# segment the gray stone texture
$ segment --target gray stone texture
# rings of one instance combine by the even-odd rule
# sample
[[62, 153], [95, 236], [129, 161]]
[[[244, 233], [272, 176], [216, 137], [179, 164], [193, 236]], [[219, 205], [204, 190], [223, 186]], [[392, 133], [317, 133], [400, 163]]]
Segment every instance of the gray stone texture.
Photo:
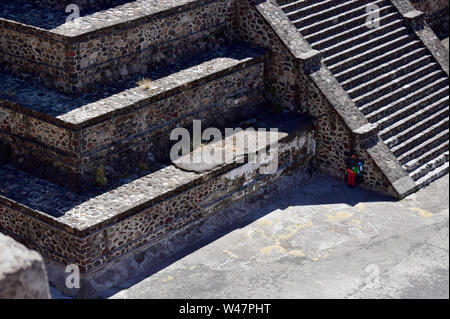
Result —
[[37, 252], [29, 250], [24, 246], [11, 238], [0, 233], [0, 299], [49, 299], [50, 295], [47, 275], [43, 259]]
[[[18, 9], [21, 5], [10, 3], [0, 9], [0, 163], [0, 229], [40, 251], [51, 266], [51, 282], [63, 288], [64, 265], [79, 264], [86, 287], [73, 295], [88, 296], [116, 284], [157, 261], [185, 246], [190, 239], [199, 239], [215, 227], [196, 232], [206, 219], [217, 226], [230, 221], [214, 213], [284, 176], [299, 171], [306, 177], [313, 168], [342, 180], [346, 175], [346, 159], [354, 150], [365, 163], [365, 174], [360, 186], [401, 199], [448, 172], [448, 54], [419, 11], [407, 0], [304, 1], [220, 0], [137, 0], [124, 3], [105, 1], [83, 12], [76, 22], [64, 23], [64, 14], [56, 7], [66, 2], [47, 1], [41, 6], [33, 5], [20, 15]], [[265, 114], [264, 121], [280, 128], [287, 122], [275, 113], [303, 119], [290, 130], [279, 135], [278, 169], [275, 175], [261, 174], [259, 165], [236, 163], [197, 167], [174, 164], [167, 159], [171, 145], [168, 135], [173, 128], [188, 126], [193, 119], [202, 119], [206, 126], [225, 128], [256, 122]], [[382, 22], [380, 28], [367, 28], [367, 4], [376, 4]], [[263, 167], [276, 161], [273, 153]]]

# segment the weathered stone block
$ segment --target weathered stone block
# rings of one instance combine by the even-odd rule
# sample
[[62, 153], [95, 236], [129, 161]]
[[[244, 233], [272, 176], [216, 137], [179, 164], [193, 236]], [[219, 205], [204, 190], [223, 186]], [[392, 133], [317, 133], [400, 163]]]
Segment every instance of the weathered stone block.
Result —
[[28, 249], [11, 238], [0, 233], [0, 299], [46, 299], [50, 298], [49, 288], [46, 270], [43, 260], [39, 253]]

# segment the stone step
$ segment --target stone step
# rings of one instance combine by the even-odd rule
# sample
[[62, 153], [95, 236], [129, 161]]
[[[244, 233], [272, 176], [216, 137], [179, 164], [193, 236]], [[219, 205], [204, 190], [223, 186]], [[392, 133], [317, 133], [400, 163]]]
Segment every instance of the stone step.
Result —
[[[46, 178], [59, 177], [54, 182], [59, 184], [74, 180], [74, 188], [83, 185], [76, 180], [89, 179], [99, 162], [104, 162], [105, 169], [117, 172], [119, 166], [126, 169], [151, 151], [154, 155], [166, 153], [159, 141], [175, 128], [191, 125], [193, 120], [201, 120], [207, 123], [245, 116], [253, 116], [266, 111], [265, 100], [263, 96], [264, 84], [263, 76], [265, 51], [238, 45], [232, 45], [200, 55], [189, 64], [175, 64], [161, 72], [147, 74], [148, 81], [139, 82], [139, 77], [132, 81], [118, 82], [106, 91], [99, 91], [94, 94], [81, 95], [76, 98], [0, 74], [0, 78], [15, 95], [0, 97], [3, 102], [0, 107], [0, 137], [6, 139], [15, 149], [11, 162], [21, 169]], [[22, 160], [27, 157], [55, 165], [41, 172], [42, 165]], [[58, 174], [46, 175], [54, 171], [55, 167], [60, 168]], [[23, 130], [24, 124], [29, 129]]]
[[[309, 1], [309, 5], [307, 1], [291, 1], [290, 3], [286, 3], [280, 6], [280, 7], [286, 14], [290, 19], [296, 19], [300, 17], [307, 17], [312, 14], [316, 13], [325, 9], [329, 7], [331, 3], [333, 3], [337, 0], [319, 0], [317, 1]], [[287, 2], [286, 0], [282, 2]], [[277, 2], [280, 3], [280, 1]]]
[[296, 26], [300, 28], [325, 20], [331, 17], [340, 16], [344, 12], [348, 12], [355, 9], [360, 8], [364, 5], [367, 6], [367, 4], [373, 2], [373, 0], [351, 0], [345, 1], [327, 0], [329, 1], [324, 1], [296, 10], [288, 12], [287, 15]]
[[[448, 135], [449, 121], [447, 117], [442, 119], [438, 122], [434, 124], [415, 135], [410, 136], [406, 136], [406, 139], [401, 143], [391, 148], [392, 151], [397, 157], [413, 149], [417, 146], [428, 140], [431, 137], [437, 136], [443, 132]], [[420, 155], [429, 150], [429, 148], [422, 148]]]
[[[448, 100], [446, 105], [435, 113], [433, 113], [427, 117], [422, 112], [419, 114], [415, 114], [414, 113], [415, 117], [411, 116], [412, 117], [411, 122], [406, 121], [403, 123], [395, 123], [399, 125], [394, 126], [396, 127], [391, 127], [391, 132], [390, 130], [391, 137], [383, 136], [383, 132], [380, 133], [380, 135], [383, 139], [389, 148], [393, 148], [399, 145], [404, 142], [410, 138], [418, 135], [425, 131], [429, 128], [433, 126], [438, 124], [445, 125], [445, 120], [449, 114]], [[409, 123], [409, 127], [407, 126]]]
[[406, 86], [418, 79], [420, 79], [427, 75], [434, 75], [436, 79], [442, 76], [442, 70], [438, 64], [434, 63], [430, 63], [413, 71], [391, 80], [389, 77], [385, 79], [386, 81], [378, 83], [373, 84], [367, 88], [371, 90], [365, 93], [360, 91], [356, 93], [363, 93], [362, 95], [354, 96], [353, 97], [354, 102], [359, 106], [361, 106], [371, 102], [392, 92], [399, 88]]
[[[124, 178], [118, 183], [95, 188], [91, 192], [80, 194], [58, 186], [9, 166], [0, 166], [0, 230], [7, 231], [29, 243], [49, 260], [64, 272], [65, 266], [70, 263], [78, 265], [84, 277], [94, 275], [114, 262], [116, 266], [119, 258], [128, 258], [130, 263], [137, 263], [132, 257], [138, 254], [142, 259], [142, 250], [151, 252], [144, 258], [155, 258], [154, 251], [160, 251], [161, 240], [168, 240], [173, 254], [192, 242], [193, 236], [200, 241], [205, 235], [200, 228], [205, 218], [212, 216], [206, 227], [222, 227], [228, 223], [235, 222], [239, 214], [217, 219], [217, 211], [271, 183], [282, 176], [296, 171], [306, 179], [310, 177], [309, 171], [315, 148], [313, 124], [294, 112], [255, 118], [252, 127], [256, 130], [248, 136], [252, 142], [245, 148], [235, 149], [233, 139], [234, 134], [217, 142], [217, 149], [213, 143], [206, 145], [218, 151], [239, 155], [224, 163], [199, 168], [202, 173], [196, 173], [193, 166], [189, 171], [181, 169], [175, 164], [169, 164], [154, 171], [147, 171]], [[114, 275], [115, 284], [119, 285], [118, 279], [126, 281], [128, 272], [121, 272]], [[268, 157], [265, 150], [278, 142], [276, 156], [272, 148]], [[32, 222], [34, 232], [23, 226]], [[244, 127], [240, 122], [226, 127]], [[266, 130], [278, 126], [278, 133]], [[236, 161], [241, 158], [245, 158], [243, 164]], [[255, 131], [262, 127], [267, 132]], [[45, 236], [38, 230], [46, 229]], [[178, 233], [178, 239], [170, 238]], [[63, 278], [60, 288], [65, 287]], [[167, 255], [167, 251], [162, 251], [162, 255]], [[141, 262], [138, 268], [142, 270]]]
[[380, 32], [379, 30], [383, 30], [381, 32], [385, 32], [385, 30], [393, 30], [401, 27], [404, 25], [403, 20], [400, 19], [400, 15], [394, 12], [380, 17], [374, 20], [374, 23], [379, 23], [381, 28], [372, 29], [368, 29], [365, 24], [359, 25], [357, 26], [325, 38], [315, 42], [311, 44], [314, 49], [319, 50], [323, 50], [330, 47], [335, 47], [339, 48], [340, 44], [347, 46], [347, 43], [350, 44], [349, 41], [358, 38], [358, 36], [363, 36], [367, 33], [375, 32], [376, 33]]
[[[403, 26], [401, 20], [395, 20], [385, 25], [379, 27], [381, 28], [368, 29], [366, 26], [362, 26], [361, 31], [364, 30], [364, 32], [356, 35], [352, 37], [342, 40], [331, 46], [324, 48], [321, 50], [325, 58], [331, 58], [332, 56], [336, 56], [340, 53], [349, 52], [346, 50], [350, 50], [359, 46], [363, 44], [370, 43], [377, 38], [381, 39], [390, 34], [395, 34], [396, 31], [402, 30], [406, 33], [407, 28]], [[314, 46], [313, 44], [313, 48], [318, 49]]]
[[348, 57], [345, 59], [341, 60], [336, 63], [331, 65], [327, 64], [330, 70], [335, 74], [354, 67], [364, 66], [364, 63], [366, 63], [371, 59], [382, 59], [384, 54], [390, 55], [391, 50], [399, 49], [408, 44], [412, 47], [416, 44], [418, 44], [418, 40], [416, 43], [412, 36], [407, 34], [401, 36], [383, 44], [377, 46], [361, 53], [357, 55]]
[[[385, 74], [380, 75], [369, 80], [353, 88], [347, 90], [347, 91], [351, 98], [356, 98], [372, 92], [379, 89], [383, 89], [383, 85], [387, 85], [395, 81], [396, 85], [401, 86], [403, 85], [402, 78], [406, 79], [404, 83], [411, 82], [423, 74], [420, 70], [425, 70], [424, 72], [440, 69], [440, 66], [431, 59], [425, 59], [428, 57], [424, 56], [424, 58], [407, 63], [393, 70], [386, 70]], [[384, 93], [380, 92], [381, 96]], [[376, 97], [372, 94], [371, 97]], [[392, 88], [395, 89], [394, 85]]]
[[[337, 14], [333, 16], [322, 19], [318, 17], [309, 24], [306, 25], [302, 23], [302, 19], [294, 20], [292, 22], [299, 30], [303, 35], [309, 35], [317, 32], [337, 25], [343, 22], [349, 23], [351, 21], [355, 18], [360, 19], [359, 21], [361, 22], [361, 17], [366, 16], [365, 24], [368, 16], [371, 16], [375, 13], [371, 12], [367, 12], [367, 5], [362, 5], [347, 11], [341, 12], [343, 13], [335, 12]], [[373, 3], [376, 5], [380, 5], [380, 11], [387, 8], [394, 9], [394, 7], [389, 5], [383, 5], [384, 0], [378, 0]]]
[[402, 27], [387, 33], [383, 33], [378, 36], [373, 38], [366, 41], [359, 41], [349, 48], [342, 48], [335, 53], [331, 55], [327, 55], [323, 60], [326, 65], [332, 65], [337, 63], [350, 57], [356, 56], [359, 54], [367, 52], [376, 47], [402, 37], [403, 36], [408, 36], [409, 33], [405, 27]]
[[[396, 60], [399, 62], [402, 57], [403, 57], [409, 61], [412, 59], [417, 59], [426, 54], [427, 52], [426, 48], [422, 47], [419, 41], [412, 41], [414, 42], [409, 42], [397, 48], [395, 48], [388, 52], [378, 55], [355, 66], [348, 69], [345, 69], [339, 72], [334, 72], [336, 78], [341, 82], [354, 78], [358, 77], [359, 75], [368, 74], [373, 70], [377, 68], [386, 63]], [[401, 65], [401, 63], [398, 63], [396, 65]], [[334, 70], [330, 68], [332, 71]]]
[[448, 110], [449, 99], [447, 90], [442, 93], [438, 91], [431, 96], [427, 96], [397, 111], [382, 118], [377, 123], [380, 130], [379, 134], [384, 140], [388, 139], [400, 131], [407, 128], [416, 123], [418, 119], [423, 118], [440, 111], [443, 108]]
[[306, 5], [299, 5], [298, 2], [294, 4], [281, 6], [286, 15], [292, 19], [296, 19], [302, 17], [309, 17], [309, 16], [325, 10], [334, 6], [336, 6], [339, 1], [335, 0], [320, 0], [314, 1]]
[[291, 11], [306, 7], [311, 5], [318, 0], [277, 0], [276, 2], [285, 13], [291, 12]]
[[375, 15], [384, 16], [391, 13], [398, 13], [393, 6], [384, 6], [377, 10], [371, 13], [365, 13], [347, 20], [342, 20], [336, 24], [324, 28], [320, 24], [320, 22], [310, 27], [306, 27], [300, 30], [301, 33], [309, 43], [314, 43], [321, 40], [343, 32], [352, 28], [366, 24], [367, 20], [370, 16]]
[[399, 145], [392, 150], [395, 155], [402, 165], [414, 159], [419, 157], [431, 149], [436, 147], [440, 144], [448, 140], [449, 135], [448, 128], [448, 119], [446, 123], [442, 123], [447, 127], [439, 127], [440, 123], [430, 128], [420, 136], [416, 136], [410, 139]]
[[443, 154], [447, 153], [447, 157], [448, 155], [449, 145], [449, 141], [447, 140], [426, 152], [424, 153], [420, 156], [408, 162], [403, 165], [404, 167], [409, 173], [414, 171], [415, 170], [419, 167], [436, 158], [442, 155]]
[[355, 87], [372, 79], [382, 75], [406, 64], [413, 62], [420, 63], [423, 65], [433, 62], [434, 58], [430, 55], [424, 55], [424, 49], [423, 48], [413, 51], [375, 67], [365, 72], [357, 74], [353, 77], [349, 78], [344, 81], [340, 82], [342, 86], [345, 90], [349, 90]]
[[[447, 162], [448, 162], [448, 148], [449, 144], [448, 143], [444, 143], [438, 147], [433, 149], [422, 155], [419, 159], [415, 160], [413, 166], [406, 166], [410, 163], [404, 165], [405, 169], [409, 172], [410, 176], [416, 181], [421, 178], [427, 174], [435, 168], [440, 166]], [[443, 148], [446, 147], [446, 149]]]
[[429, 87], [428, 85], [436, 82], [436, 85], [442, 85], [442, 82], [446, 80], [442, 77], [442, 71], [438, 70], [432, 73], [427, 74], [421, 78], [409, 83], [406, 85], [388, 93], [376, 99], [365, 104], [360, 106], [361, 112], [365, 115], [371, 114], [371, 117], [373, 117], [373, 113], [382, 108], [389, 105], [389, 104], [394, 103], [400, 99], [415, 91], [425, 87], [430, 90], [434, 89], [434, 86]]
[[[69, 15], [63, 10], [36, 7], [32, 10], [24, 9], [20, 2], [12, 1], [2, 1], [0, 8], [0, 48], [0, 64], [1, 72], [7, 71], [19, 77], [30, 79], [36, 83], [75, 96], [88, 92], [94, 92], [120, 80], [129, 80], [149, 72], [156, 71], [173, 63], [183, 62], [188, 63], [198, 55], [231, 44], [231, 36], [228, 31], [233, 27], [231, 16], [234, 11], [234, 6], [230, 6], [228, 0], [212, 0], [154, 1], [140, 0], [131, 1], [96, 12], [84, 11], [80, 12], [81, 16], [75, 23], [65, 21]], [[98, 1], [82, 0], [94, 3]]]
[[447, 162], [431, 171], [429, 173], [418, 180], [417, 179], [416, 183], [420, 189], [427, 186], [432, 183], [432, 182], [449, 173], [449, 163], [447, 160]]

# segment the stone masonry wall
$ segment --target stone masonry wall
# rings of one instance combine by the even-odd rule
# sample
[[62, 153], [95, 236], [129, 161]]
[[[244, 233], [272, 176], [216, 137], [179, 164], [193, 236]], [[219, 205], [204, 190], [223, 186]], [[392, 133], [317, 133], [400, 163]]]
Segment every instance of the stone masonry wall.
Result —
[[44, 262], [41, 256], [36, 252], [28, 249], [11, 238], [0, 233], [0, 299], [46, 299], [50, 298], [48, 280]]
[[69, 77], [67, 66], [68, 66], [68, 57], [69, 45], [62, 36], [49, 32], [25, 25], [2, 19], [0, 19], [0, 71], [11, 73], [23, 79], [31, 80], [37, 83], [45, 84], [51, 87]]
[[[124, 15], [123, 21], [110, 25], [108, 12], [80, 18], [78, 23], [70, 22], [50, 31], [43, 30], [0, 18], [0, 59], [3, 71], [10, 72], [23, 78], [27, 78], [62, 92], [73, 94], [80, 92], [90, 91], [114, 81], [130, 79], [157, 69], [163, 65], [177, 61], [188, 60], [201, 52], [221, 47], [228, 42], [232, 12], [227, 0], [201, 0], [189, 2], [185, 5], [174, 3], [172, 8], [130, 20]], [[137, 13], [147, 8], [131, 7]], [[156, 5], [149, 2], [147, 6]]]
[[[182, 187], [170, 190], [166, 189], [166, 193], [149, 203], [141, 203], [131, 210], [115, 216], [98, 216], [96, 224], [82, 230], [76, 229], [60, 221], [9, 200], [0, 195], [0, 229], [37, 250], [50, 260], [58, 263], [63, 267], [68, 264], [77, 263], [83, 273], [88, 273], [147, 243], [154, 242], [165, 235], [215, 211], [211, 206], [218, 207], [234, 201], [268, 183], [273, 179], [294, 170], [301, 169], [310, 170], [312, 160], [315, 150], [314, 132], [310, 126], [301, 131], [285, 138], [281, 141], [278, 155], [279, 173], [272, 175], [260, 175], [259, 166], [252, 164], [232, 164], [213, 172], [199, 175], [181, 172], [172, 166], [158, 172], [159, 175], [166, 175], [171, 179], [177, 178], [177, 174], [188, 175], [194, 178], [191, 182], [180, 181]], [[135, 184], [130, 186], [149, 190], [149, 185], [145, 184]], [[130, 189], [128, 193], [139, 192], [139, 189]], [[79, 217], [82, 224], [83, 212]], [[75, 217], [65, 217], [73, 221]], [[110, 205], [107, 201], [103, 205]], [[159, 184], [155, 178], [154, 183]], [[239, 196], [233, 195], [240, 192]]]
[[[151, 167], [154, 157], [168, 150], [156, 146], [160, 138], [166, 138], [172, 129], [189, 125], [194, 119], [203, 120], [226, 117], [239, 113], [244, 109], [251, 115], [251, 109], [264, 102], [263, 94], [264, 84], [264, 57], [260, 56], [248, 65], [244, 63], [237, 68], [225, 69], [199, 81], [189, 81], [174, 88], [163, 85], [164, 90], [150, 95], [144, 89], [134, 88], [135, 93], [128, 92], [130, 97], [141, 97], [124, 109], [125, 102], [130, 103], [128, 96], [122, 95], [113, 96], [107, 101], [100, 102], [100, 106], [106, 103], [111, 107], [116, 104], [123, 108], [112, 113], [108, 113], [91, 121], [89, 111], [80, 113], [79, 126], [68, 125], [71, 123], [40, 114], [41, 118], [10, 102], [4, 100], [0, 109], [0, 136], [4, 144], [9, 144], [12, 151], [9, 157], [9, 162], [21, 169], [74, 190], [89, 187], [95, 184], [95, 171], [100, 164], [104, 165], [107, 176], [111, 179], [126, 175], [137, 169], [140, 163]], [[91, 107], [95, 112], [98, 107]], [[162, 83], [154, 82], [156, 86]]]

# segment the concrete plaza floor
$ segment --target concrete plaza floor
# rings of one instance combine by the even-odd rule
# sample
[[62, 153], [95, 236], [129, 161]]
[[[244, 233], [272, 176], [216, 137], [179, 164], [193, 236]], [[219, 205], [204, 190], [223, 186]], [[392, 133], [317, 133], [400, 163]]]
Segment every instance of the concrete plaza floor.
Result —
[[109, 298], [449, 298], [449, 178], [447, 174], [426, 188], [400, 201], [378, 195], [363, 189], [349, 189], [343, 182], [324, 176], [317, 176], [274, 198], [267, 194], [258, 200], [233, 207], [249, 215], [221, 232], [213, 238], [209, 238], [174, 257], [171, 261], [137, 284], [121, 287]]

